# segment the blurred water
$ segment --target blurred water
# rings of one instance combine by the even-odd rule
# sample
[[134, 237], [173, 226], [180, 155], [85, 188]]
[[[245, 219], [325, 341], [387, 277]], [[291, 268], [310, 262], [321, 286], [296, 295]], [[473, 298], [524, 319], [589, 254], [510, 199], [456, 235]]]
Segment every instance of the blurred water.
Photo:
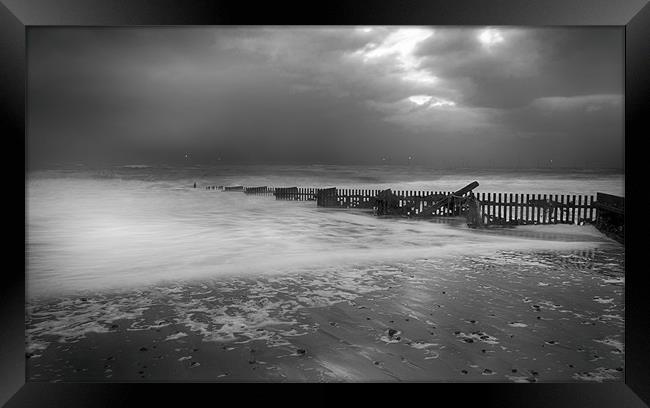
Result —
[[435, 222], [377, 218], [361, 211], [320, 209], [312, 202], [286, 202], [267, 197], [204, 190], [203, 185], [216, 185], [338, 187], [454, 190], [476, 179], [482, 186], [476, 191], [592, 194], [599, 191], [623, 195], [623, 175], [604, 172], [529, 172], [523, 173], [463, 171], [453, 173], [411, 168], [320, 166], [224, 166], [173, 168], [136, 166], [107, 169], [63, 169], [28, 174], [27, 183], [27, 289], [29, 297], [98, 289], [140, 286], [167, 280], [191, 279], [232, 274], [252, 274], [299, 271], [325, 265], [372, 262], [509, 248], [542, 248], [567, 247], [567, 241], [597, 243], [604, 240], [589, 230], [576, 234], [570, 231], [564, 236], [536, 235], [526, 228], [517, 233], [483, 233], [469, 230], [460, 222]]

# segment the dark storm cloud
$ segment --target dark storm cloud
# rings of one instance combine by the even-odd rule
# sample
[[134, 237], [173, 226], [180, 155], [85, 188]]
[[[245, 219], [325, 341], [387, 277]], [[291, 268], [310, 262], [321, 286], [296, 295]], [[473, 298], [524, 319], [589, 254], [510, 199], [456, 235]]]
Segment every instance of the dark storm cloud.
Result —
[[552, 160], [559, 165], [621, 166], [623, 141], [622, 129], [622, 31], [617, 29], [568, 29], [392, 27], [299, 27], [186, 29], [31, 29], [28, 38], [28, 143], [30, 166], [59, 162], [118, 163], [183, 161], [187, 152], [196, 162], [230, 161], [376, 163], [385, 155], [402, 162], [413, 155], [420, 164], [469, 165], [539, 165]]

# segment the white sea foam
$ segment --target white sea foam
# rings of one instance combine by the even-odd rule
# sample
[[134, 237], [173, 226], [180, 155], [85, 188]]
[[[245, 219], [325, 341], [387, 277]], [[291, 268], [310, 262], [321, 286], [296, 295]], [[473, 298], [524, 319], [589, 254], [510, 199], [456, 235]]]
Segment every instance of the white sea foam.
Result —
[[[482, 186], [511, 190], [513, 179], [521, 183], [521, 175], [484, 173], [460, 174], [437, 174], [429, 170], [370, 168], [359, 169], [332, 166], [267, 168], [258, 166], [209, 169], [147, 167], [137, 164], [124, 169], [115, 168], [113, 178], [99, 178], [83, 171], [30, 173], [27, 182], [27, 254], [28, 296], [60, 295], [79, 291], [138, 287], [170, 281], [238, 275], [247, 276], [309, 270], [335, 265], [378, 264], [469, 253], [489, 255], [498, 250], [564, 250], [594, 248], [602, 242], [596, 234], [590, 234], [587, 228], [573, 226], [527, 227], [505, 232], [491, 232], [487, 240], [485, 234], [467, 229], [463, 224], [380, 218], [358, 211], [337, 211], [319, 208], [312, 202], [284, 202], [273, 198], [204, 190], [204, 185], [294, 185], [320, 187], [330, 186], [368, 188], [394, 187], [444, 190], [478, 178]], [[551, 187], [556, 191], [585, 183], [584, 177], [531, 174], [526, 183], [542, 190]], [[589, 182], [601, 190], [614, 193], [621, 180], [619, 176], [592, 174]], [[523, 267], [552, 267], [535, 259], [526, 260], [501, 258], [502, 263], [514, 262]], [[528, 231], [538, 228], [561, 233], [536, 237]], [[317, 304], [326, 296], [316, 293], [303, 300]], [[198, 188], [190, 188], [196, 180]]]
[[165, 338], [165, 341], [174, 340], [176, 340], [180, 338], [188, 336], [187, 334], [182, 332], [178, 332], [178, 333], [170, 335]]

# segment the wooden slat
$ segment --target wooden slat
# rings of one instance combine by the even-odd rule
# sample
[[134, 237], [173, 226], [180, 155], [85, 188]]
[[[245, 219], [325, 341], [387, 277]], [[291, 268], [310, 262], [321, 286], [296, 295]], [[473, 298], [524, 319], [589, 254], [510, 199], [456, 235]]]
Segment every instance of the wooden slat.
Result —
[[509, 194], [508, 203], [508, 222], [512, 223], [514, 220], [514, 201], [513, 194], [511, 193]]
[[521, 194], [516, 194], [514, 195], [515, 199], [515, 203], [514, 220], [516, 224], [520, 224], [521, 222], [521, 206], [520, 208], [521, 200]]
[[584, 199], [586, 205], [586, 196], [581, 195], [580, 194], [578, 204], [579, 206], [578, 210], [579, 214], [578, 221], [581, 222], [585, 217], [585, 210], [586, 210], [583, 205], [583, 201]]
[[487, 205], [487, 209], [489, 217], [492, 218], [494, 217], [493, 210], [493, 206], [491, 203], [493, 199], [492, 194], [493, 193], [487, 193], [487, 200], [489, 204]]

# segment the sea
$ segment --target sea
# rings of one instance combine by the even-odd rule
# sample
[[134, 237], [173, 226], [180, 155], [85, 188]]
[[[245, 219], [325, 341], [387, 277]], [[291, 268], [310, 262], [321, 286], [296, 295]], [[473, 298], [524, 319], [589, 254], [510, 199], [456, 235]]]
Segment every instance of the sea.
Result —
[[196, 165], [174, 166], [131, 164], [110, 167], [64, 166], [49, 170], [29, 171], [26, 176], [26, 283], [28, 299], [68, 296], [93, 291], [135, 289], [168, 282], [195, 281], [231, 276], [255, 276], [298, 273], [328, 268], [429, 258], [453, 253], [468, 254], [512, 249], [561, 248], [568, 241], [615, 245], [592, 228], [572, 229], [563, 225], [553, 229], [543, 226], [486, 232], [470, 229], [460, 220], [414, 220], [376, 217], [366, 211], [320, 208], [312, 201], [279, 201], [270, 196], [251, 196], [238, 192], [225, 192], [204, 188], [210, 186], [325, 187], [412, 190], [454, 191], [476, 180], [480, 185], [474, 192], [561, 194], [594, 194], [601, 192], [624, 196], [624, 175], [622, 171], [573, 169], [486, 170], [466, 169], [445, 170], [408, 166], [278, 165]]

